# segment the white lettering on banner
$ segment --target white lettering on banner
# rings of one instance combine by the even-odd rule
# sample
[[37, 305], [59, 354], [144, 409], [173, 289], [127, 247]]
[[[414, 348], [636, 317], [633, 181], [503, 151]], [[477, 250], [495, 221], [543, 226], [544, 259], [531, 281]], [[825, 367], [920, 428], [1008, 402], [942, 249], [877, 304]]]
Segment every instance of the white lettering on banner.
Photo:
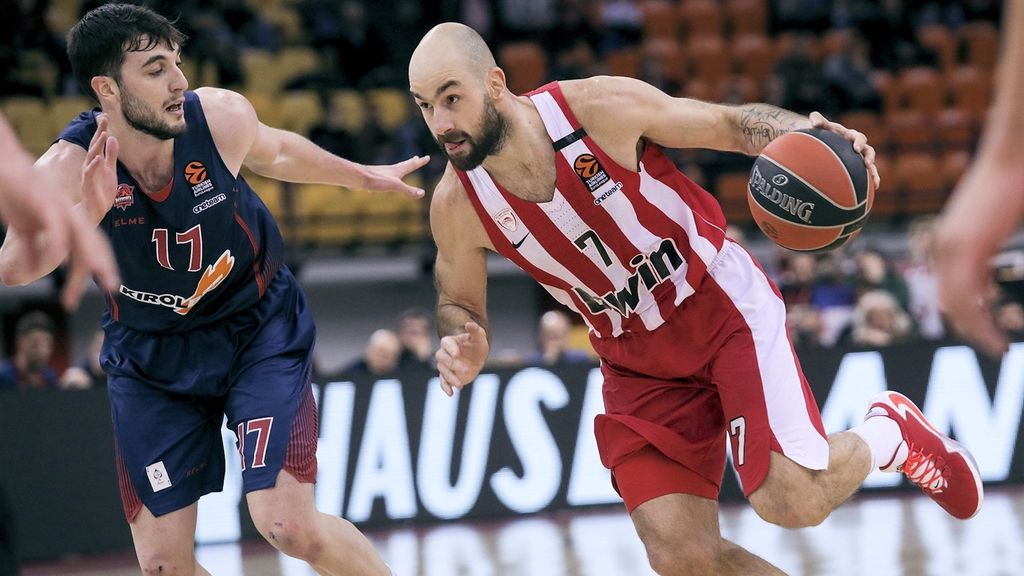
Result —
[[569, 395], [562, 381], [549, 371], [538, 368], [526, 368], [510, 378], [504, 395], [503, 412], [510, 439], [523, 467], [523, 477], [518, 477], [508, 465], [494, 473], [491, 478], [491, 486], [500, 501], [515, 512], [528, 513], [542, 509], [550, 503], [558, 492], [562, 476], [562, 459], [557, 445], [540, 409], [541, 405], [550, 410], [556, 410], [564, 407], [569, 401]]
[[601, 463], [594, 432], [594, 418], [603, 411], [603, 398], [602, 393], [603, 377], [599, 368], [593, 368], [588, 375], [578, 431], [575, 451], [573, 457], [566, 498], [569, 505], [576, 506], [622, 502], [612, 486], [609, 470]]
[[353, 522], [367, 521], [370, 517], [375, 499], [383, 498], [388, 519], [405, 519], [415, 517], [417, 509], [410, 450], [401, 384], [397, 379], [379, 380], [373, 385], [364, 432], [353, 477], [346, 517]]
[[[870, 399], [875, 395], [888, 389], [883, 359], [879, 352], [858, 352], [844, 355], [837, 372], [831, 389], [821, 411], [822, 420], [826, 432], [831, 433], [846, 430], [862, 422], [867, 411]], [[872, 471], [862, 486], [870, 488], [898, 486], [902, 480], [901, 474]]]
[[568, 541], [578, 564], [577, 574], [594, 575], [638, 575], [654, 574], [650, 571], [646, 552], [641, 540], [635, 537], [635, 529], [629, 517], [624, 514], [619, 513], [612, 515], [581, 515], [570, 519]]
[[234, 433], [226, 428], [226, 417], [221, 429], [223, 446], [225, 451], [226, 470], [222, 491], [209, 494], [199, 499], [195, 539], [197, 544], [215, 544], [237, 542], [241, 537], [241, 528], [239, 512], [239, 506], [242, 495], [241, 464], [236, 445]]
[[938, 348], [934, 356], [927, 398], [922, 409], [925, 415], [938, 430], [945, 432], [952, 430], [959, 441], [970, 450], [976, 461], [983, 480], [1006, 480], [1011, 465], [1024, 402], [1024, 344], [1014, 344], [1003, 358], [994, 399], [990, 398], [978, 365], [976, 355], [970, 348], [963, 346]]
[[421, 574], [418, 562], [420, 555], [420, 547], [419, 534], [412, 529], [392, 529], [372, 542], [394, 574], [405, 575], [412, 575]]
[[315, 492], [316, 506], [318, 510], [336, 516], [342, 515], [351, 442], [355, 395], [356, 391], [353, 382], [337, 382], [326, 385], [323, 392], [323, 412], [320, 418], [320, 436], [317, 448], [318, 471]]
[[428, 383], [416, 473], [416, 483], [421, 502], [432, 515], [444, 519], [459, 518], [469, 512], [477, 501], [482, 488], [493, 431], [500, 381], [495, 374], [477, 376], [473, 384], [458, 470], [458, 478], [453, 486], [450, 480], [459, 403], [458, 396], [450, 398], [443, 394], [438, 384], [439, 378], [435, 377]]

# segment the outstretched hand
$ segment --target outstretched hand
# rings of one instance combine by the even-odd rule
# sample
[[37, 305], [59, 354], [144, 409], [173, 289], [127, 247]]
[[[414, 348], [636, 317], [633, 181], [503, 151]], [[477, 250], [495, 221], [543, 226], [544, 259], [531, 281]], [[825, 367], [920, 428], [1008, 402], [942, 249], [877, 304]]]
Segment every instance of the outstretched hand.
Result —
[[482, 327], [474, 322], [466, 322], [465, 327], [466, 332], [443, 337], [435, 357], [440, 374], [440, 385], [442, 389], [448, 396], [452, 396], [455, 389], [460, 389], [474, 380], [482, 368], [489, 352], [489, 346], [486, 333]]
[[413, 198], [422, 198], [425, 194], [423, 189], [406, 184], [402, 179], [409, 174], [425, 166], [430, 160], [430, 156], [415, 156], [404, 161], [389, 165], [377, 166], [367, 166], [367, 179], [365, 188], [373, 192], [397, 192]]
[[849, 140], [853, 143], [854, 150], [862, 156], [866, 167], [873, 181], [875, 190], [879, 189], [880, 183], [880, 179], [877, 168], [875, 164], [875, 151], [873, 147], [867, 144], [867, 137], [861, 132], [847, 128], [836, 122], [830, 121], [817, 111], [810, 113], [809, 117], [813, 127], [831, 131]]

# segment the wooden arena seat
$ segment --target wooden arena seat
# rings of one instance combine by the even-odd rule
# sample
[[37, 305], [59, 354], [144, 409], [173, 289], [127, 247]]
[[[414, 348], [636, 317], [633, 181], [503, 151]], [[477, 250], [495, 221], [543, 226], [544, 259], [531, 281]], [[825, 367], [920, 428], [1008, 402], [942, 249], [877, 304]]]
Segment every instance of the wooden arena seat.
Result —
[[934, 118], [940, 111], [946, 107], [946, 93], [940, 74], [936, 69], [929, 67], [913, 67], [901, 71], [898, 77], [898, 88], [902, 101], [906, 107], [920, 111], [928, 118]]
[[724, 19], [721, 7], [716, 0], [681, 0], [678, 9], [679, 18], [688, 39], [699, 37], [714, 37], [719, 38], [724, 35]]
[[978, 136], [978, 127], [970, 113], [960, 108], [947, 108], [940, 113], [936, 119], [936, 128], [943, 147], [947, 149], [968, 150], [975, 146]]
[[407, 241], [422, 235], [424, 231], [424, 216], [423, 211], [425, 204], [421, 199], [414, 199], [391, 193], [376, 193], [368, 195], [357, 231], [360, 240], [367, 243], [398, 242]]
[[992, 74], [976, 66], [960, 66], [946, 73], [944, 79], [948, 90], [951, 95], [954, 106], [968, 112], [976, 122], [983, 121], [991, 103], [993, 88], [993, 79]]
[[522, 94], [540, 86], [546, 82], [548, 75], [548, 63], [546, 54], [541, 46], [535, 42], [524, 41], [504, 44], [498, 51], [498, 64], [505, 72], [509, 89], [516, 94]]
[[391, 88], [369, 90], [366, 96], [377, 108], [381, 123], [386, 130], [394, 130], [409, 119], [412, 97], [407, 91]]
[[916, 33], [919, 44], [936, 55], [940, 70], [947, 71], [957, 66], [957, 40], [953, 33], [945, 26], [941, 24], [927, 24], [921, 26]]
[[286, 208], [287, 204], [283, 197], [283, 183], [277, 180], [261, 176], [243, 167], [240, 174], [261, 199], [278, 222], [284, 233], [288, 219], [293, 215]]
[[751, 78], [756, 82], [763, 85], [774, 71], [776, 60], [776, 53], [774, 44], [764, 34], [750, 33], [744, 33], [733, 37], [730, 47], [731, 59], [734, 67], [741, 73]]
[[752, 219], [747, 199], [748, 193], [747, 185], [749, 180], [749, 172], [727, 172], [718, 176], [715, 185], [715, 195], [721, 205], [727, 221], [733, 224], [750, 223]]
[[359, 131], [365, 122], [366, 108], [365, 96], [363, 92], [352, 90], [336, 90], [331, 92], [330, 97], [333, 106], [339, 107], [342, 115], [342, 123], [347, 130], [354, 131]]
[[615, 50], [609, 53], [605, 58], [608, 74], [616, 76], [623, 76], [635, 78], [639, 78], [643, 77], [643, 54], [641, 50], [635, 47], [623, 47]]
[[279, 92], [283, 84], [283, 73], [277, 69], [274, 55], [267, 51], [251, 49], [242, 51], [241, 60], [243, 72], [245, 76], [244, 89], [246, 93], [266, 93], [275, 94]]
[[987, 21], [974, 21], [966, 23], [959, 28], [957, 35], [958, 39], [966, 55], [966, 64], [973, 65], [990, 72], [995, 69], [999, 48], [999, 36], [994, 24]]
[[680, 43], [675, 38], [646, 39], [642, 46], [642, 58], [648, 62], [657, 65], [665, 80], [680, 85], [686, 81], [687, 77], [686, 60], [684, 51]]
[[972, 160], [972, 155], [968, 150], [962, 149], [955, 149], [944, 153], [941, 157], [940, 163], [942, 171], [943, 179], [948, 190], [952, 191], [965, 173]]
[[24, 147], [35, 156], [39, 156], [47, 150], [59, 131], [52, 124], [48, 109], [44, 101], [40, 98], [24, 96], [7, 97], [0, 103], [0, 107], [9, 123], [15, 131]]
[[49, 122], [50, 128], [55, 137], [69, 122], [75, 118], [82, 112], [98, 106], [98, 104], [90, 98], [85, 96], [62, 96], [52, 100], [49, 104], [48, 111]]
[[887, 154], [876, 155], [875, 163], [881, 182], [881, 188], [876, 191], [871, 211], [871, 220], [876, 221], [902, 215], [904, 194], [902, 190], [894, 183], [892, 164]]
[[766, 0], [725, 0], [723, 8], [730, 32], [733, 36], [745, 34], [765, 34], [768, 29], [768, 6]]
[[886, 115], [885, 120], [889, 140], [893, 149], [900, 152], [915, 151], [928, 151], [934, 148], [936, 141], [936, 135], [934, 123], [918, 110], [912, 110], [908, 109], [891, 112]]
[[285, 86], [290, 81], [302, 76], [318, 72], [321, 68], [320, 54], [312, 48], [300, 46], [283, 48], [273, 59], [274, 65], [280, 75], [280, 86]]
[[712, 84], [717, 84], [731, 73], [731, 66], [732, 62], [724, 40], [720, 37], [703, 36], [691, 39], [687, 46], [687, 57], [691, 74]]
[[319, 96], [313, 91], [292, 91], [279, 96], [278, 100], [282, 116], [282, 128], [304, 135], [309, 133], [310, 129], [321, 120], [323, 111]]
[[676, 39], [679, 30], [678, 11], [673, 3], [666, 0], [644, 0], [641, 6], [643, 17], [644, 38], [648, 40], [659, 39]]
[[887, 149], [889, 145], [888, 133], [883, 123], [881, 118], [877, 113], [869, 111], [852, 111], [842, 115], [836, 120], [845, 127], [862, 132], [867, 138], [869, 144], [875, 148], [877, 154], [884, 153]]
[[943, 171], [936, 157], [932, 153], [918, 152], [907, 152], [896, 156], [893, 169], [894, 184], [905, 193], [904, 209], [909, 214], [921, 214], [938, 212], [944, 204], [950, 190], [944, 177]]
[[332, 245], [346, 245], [358, 240], [358, 224], [363, 215], [369, 194], [364, 191], [317, 184], [303, 184], [298, 186], [295, 195], [295, 214], [296, 218], [295, 237], [299, 242]]

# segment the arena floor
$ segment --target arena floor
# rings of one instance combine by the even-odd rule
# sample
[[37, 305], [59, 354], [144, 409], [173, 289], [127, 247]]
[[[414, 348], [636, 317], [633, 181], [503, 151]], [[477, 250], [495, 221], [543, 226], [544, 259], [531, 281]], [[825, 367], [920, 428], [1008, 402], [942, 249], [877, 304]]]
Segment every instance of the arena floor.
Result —
[[[1019, 576], [1024, 574], [1024, 488], [989, 488], [982, 513], [967, 523], [953, 520], [924, 496], [861, 496], [843, 506], [822, 525], [811, 529], [787, 530], [764, 523], [746, 503], [722, 506], [722, 529], [726, 537], [764, 557], [793, 576], [920, 576]], [[445, 524], [426, 527], [404, 527], [368, 534], [399, 576], [638, 576], [651, 575], [643, 549], [624, 510], [616, 507], [536, 516], [508, 521]], [[311, 576], [315, 573], [304, 564], [279, 555], [263, 542], [242, 545], [201, 546], [198, 550], [200, 562], [215, 576]], [[127, 576], [139, 574], [131, 554], [25, 566], [23, 575]]]

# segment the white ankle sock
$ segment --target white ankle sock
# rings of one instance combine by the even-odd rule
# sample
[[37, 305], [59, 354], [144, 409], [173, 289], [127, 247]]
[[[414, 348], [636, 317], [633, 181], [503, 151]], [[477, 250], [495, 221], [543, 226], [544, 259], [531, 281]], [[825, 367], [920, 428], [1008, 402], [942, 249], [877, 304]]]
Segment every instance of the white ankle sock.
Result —
[[871, 414], [865, 421], [849, 430], [862, 438], [869, 447], [872, 457], [872, 470], [879, 470], [881, 466], [886, 466], [891, 470], [895, 470], [895, 466], [902, 463], [892, 462], [903, 440], [902, 434], [897, 423], [889, 417], [883, 411], [879, 410], [877, 415]]

